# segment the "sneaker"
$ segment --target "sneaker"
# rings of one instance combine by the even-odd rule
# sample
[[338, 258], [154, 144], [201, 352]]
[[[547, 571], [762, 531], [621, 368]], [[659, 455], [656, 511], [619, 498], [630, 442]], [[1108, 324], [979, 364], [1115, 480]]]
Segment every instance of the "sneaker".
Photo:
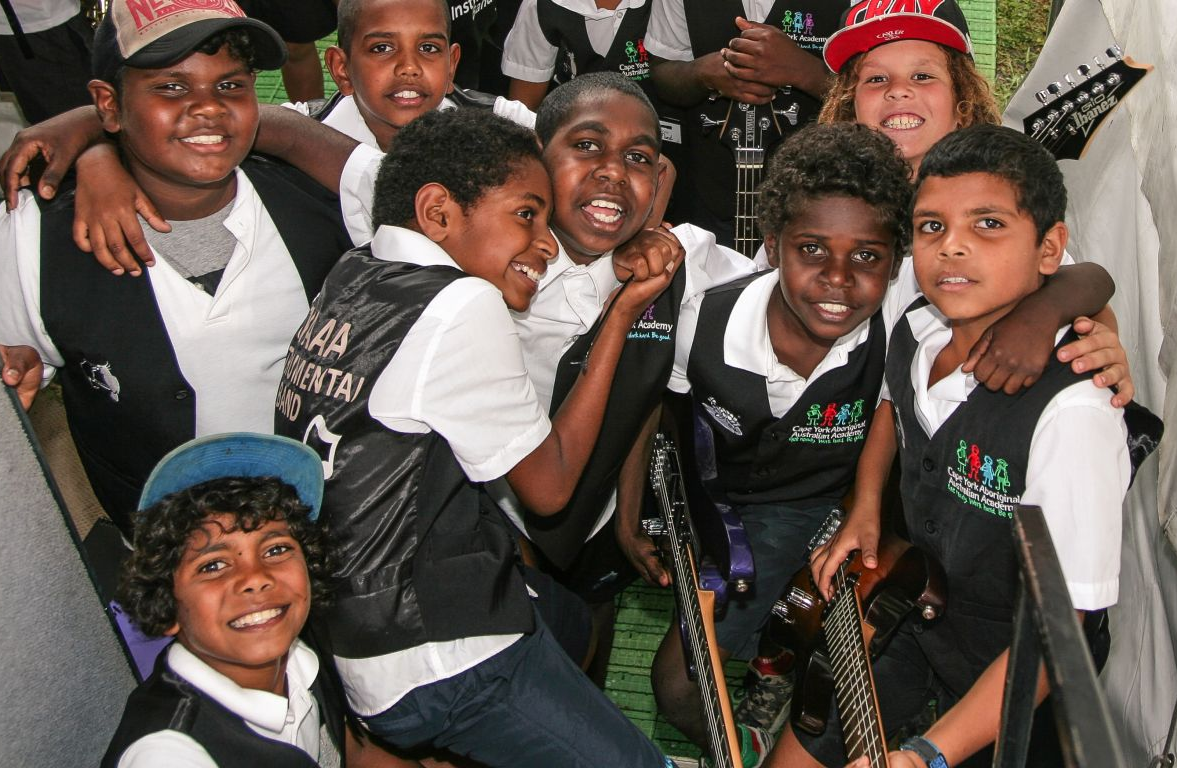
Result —
[[[744, 768], [759, 768], [763, 764], [771, 750], [775, 740], [772, 734], [762, 729], [747, 726], [737, 723], [740, 746], [739, 764]], [[711, 768], [711, 763], [707, 756], [699, 757], [699, 768]]]
[[735, 720], [742, 725], [764, 730], [772, 734], [779, 734], [789, 713], [794, 681], [792, 672], [781, 674], [766, 673], [751, 664], [745, 683], [745, 695], [734, 711]]

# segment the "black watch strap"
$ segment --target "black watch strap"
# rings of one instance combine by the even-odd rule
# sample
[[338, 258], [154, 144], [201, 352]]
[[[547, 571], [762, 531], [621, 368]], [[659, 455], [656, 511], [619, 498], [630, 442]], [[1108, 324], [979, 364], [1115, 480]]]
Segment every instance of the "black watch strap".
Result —
[[921, 758], [929, 768], [949, 768], [948, 762], [937, 746], [929, 740], [922, 736], [916, 736], [907, 739], [901, 743], [900, 749], [913, 752]]

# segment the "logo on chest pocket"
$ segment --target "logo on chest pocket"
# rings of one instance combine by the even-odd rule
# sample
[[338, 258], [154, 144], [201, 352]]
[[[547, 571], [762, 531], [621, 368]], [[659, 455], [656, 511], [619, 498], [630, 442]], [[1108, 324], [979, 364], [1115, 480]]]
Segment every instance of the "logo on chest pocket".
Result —
[[118, 379], [112, 372], [110, 361], [96, 364], [84, 359], [78, 364], [92, 389], [106, 391], [113, 402], [119, 402], [121, 385]]

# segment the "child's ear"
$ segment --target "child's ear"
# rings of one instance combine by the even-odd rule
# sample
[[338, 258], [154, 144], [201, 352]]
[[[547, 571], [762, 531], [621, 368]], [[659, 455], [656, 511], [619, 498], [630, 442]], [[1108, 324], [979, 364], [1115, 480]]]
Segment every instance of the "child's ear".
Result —
[[450, 60], [450, 69], [446, 92], [448, 94], [453, 92], [454, 85], [453, 83], [461, 56], [461, 50], [460, 45], [453, 42], [450, 46], [449, 56]]
[[110, 133], [117, 133], [121, 127], [121, 122], [119, 118], [119, 106], [118, 93], [110, 83], [100, 80], [91, 80], [88, 86], [91, 96], [97, 110], [103, 130]]
[[415, 216], [418, 227], [425, 236], [437, 243], [443, 242], [448, 235], [453, 224], [456, 213], [460, 212], [460, 208], [445, 186], [437, 183], [429, 183], [420, 188], [415, 197]]
[[1068, 239], [1068, 230], [1064, 222], [1056, 222], [1045, 234], [1039, 247], [1040, 253], [1039, 273], [1043, 275], [1054, 274], [1060, 266]]
[[163, 632], [163, 636], [174, 637], [178, 635], [181, 629], [179, 624], [177, 622]]
[[776, 235], [770, 235], [765, 238], [764, 243], [768, 264], [774, 269], [779, 268], [779, 257], [777, 251], [778, 240]]
[[347, 66], [348, 60], [348, 55], [341, 47], [334, 45], [327, 48], [324, 52], [324, 62], [332, 78], [340, 91], [346, 96], [354, 95], [354, 89]]

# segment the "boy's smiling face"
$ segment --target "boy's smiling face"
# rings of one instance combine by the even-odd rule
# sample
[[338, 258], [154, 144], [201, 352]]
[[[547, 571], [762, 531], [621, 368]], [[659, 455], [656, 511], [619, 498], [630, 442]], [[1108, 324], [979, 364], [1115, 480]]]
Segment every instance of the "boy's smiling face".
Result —
[[659, 179], [657, 135], [659, 127], [649, 109], [631, 95], [588, 93], [574, 105], [566, 122], [554, 134], [543, 150], [544, 163], [552, 179], [554, 200], [552, 227], [573, 261], [584, 265], [632, 238], [645, 223], [651, 211]]
[[772, 334], [774, 341], [788, 337], [825, 349], [856, 328], [879, 308], [897, 265], [894, 254], [895, 233], [880, 223], [877, 211], [862, 199], [843, 196], [823, 196], [807, 201], [777, 235], [767, 238], [766, 245], [770, 263], [778, 268], [779, 290], [770, 302], [770, 334], [773, 316], [780, 318], [777, 332]]
[[168, 632], [203, 662], [243, 687], [281, 693], [286, 655], [305, 623], [310, 605], [310, 580], [302, 549], [283, 520], [270, 521], [248, 533], [237, 528], [232, 514], [212, 515], [191, 535], [173, 579], [178, 623]]
[[1057, 221], [1039, 242], [1036, 225], [1030, 213], [1019, 206], [1014, 185], [1000, 176], [987, 173], [969, 173], [951, 177], [928, 177], [921, 182], [914, 206], [913, 256], [915, 272], [920, 289], [957, 330], [975, 329], [977, 336], [1041, 285], [1043, 277], [1057, 271], [1067, 239], [1065, 224]]
[[258, 125], [258, 104], [254, 88], [254, 76], [246, 64], [233, 57], [226, 46], [214, 55], [195, 53], [177, 63], [161, 69], [125, 68], [120, 97], [109, 84], [94, 80], [90, 86], [105, 129], [120, 134], [120, 144], [133, 177], [166, 217], [187, 220], [209, 215], [232, 200], [236, 188], [234, 171], [253, 145]]
[[959, 126], [953, 84], [944, 50], [937, 44], [920, 40], [902, 40], [876, 47], [864, 54], [859, 69], [854, 102], [857, 121], [884, 133], [898, 145], [905, 159], [915, 170], [930, 147]]
[[533, 298], [549, 261], [557, 252], [556, 243], [548, 227], [552, 193], [550, 182], [542, 164], [537, 160], [529, 158], [521, 162], [504, 184], [490, 189], [464, 211], [441, 185], [429, 184], [417, 196], [417, 222], [424, 234], [439, 243], [464, 272], [485, 279], [499, 289], [508, 307], [516, 311], [525, 311]]
[[360, 113], [382, 149], [386, 150], [397, 132], [425, 112], [435, 109], [452, 89], [452, 80], [460, 55], [459, 48], [448, 40], [444, 3], [434, 0], [368, 0], [358, 18], [349, 52], [333, 47], [327, 53], [327, 64], [342, 93], [353, 96]]

